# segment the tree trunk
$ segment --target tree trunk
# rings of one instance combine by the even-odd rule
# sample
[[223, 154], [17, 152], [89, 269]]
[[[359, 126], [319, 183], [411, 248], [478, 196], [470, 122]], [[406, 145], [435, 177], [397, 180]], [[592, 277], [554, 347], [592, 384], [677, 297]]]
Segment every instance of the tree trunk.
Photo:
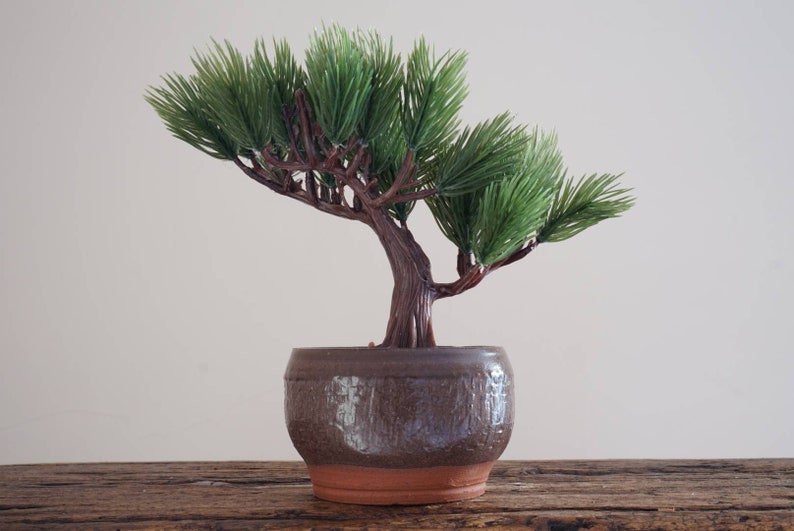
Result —
[[430, 261], [406, 226], [398, 226], [383, 208], [372, 212], [372, 227], [378, 236], [386, 252], [392, 271], [394, 282], [389, 318], [385, 338], [380, 346], [402, 348], [430, 347], [436, 345], [432, 327], [432, 305], [437, 297], [432, 278]]

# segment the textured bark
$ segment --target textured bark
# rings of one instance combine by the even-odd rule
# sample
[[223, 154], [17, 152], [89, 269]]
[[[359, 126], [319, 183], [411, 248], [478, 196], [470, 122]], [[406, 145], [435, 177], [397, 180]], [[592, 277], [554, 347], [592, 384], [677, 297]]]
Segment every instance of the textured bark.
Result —
[[432, 278], [430, 261], [407, 227], [400, 227], [383, 210], [373, 212], [373, 227], [385, 250], [390, 264], [394, 280], [390, 311], [385, 338], [380, 346], [406, 348], [436, 346], [432, 325], [432, 305], [436, 298], [436, 294]]
[[226, 462], [28, 465], [0, 466], [0, 530], [121, 529], [204, 530], [231, 529], [470, 529], [475, 528], [553, 530], [785, 530], [794, 528], [794, 459], [762, 459], [758, 460], [524, 461], [497, 462], [484, 496], [468, 502], [408, 507], [365, 507], [324, 502], [313, 498], [305, 464], [294, 462]]

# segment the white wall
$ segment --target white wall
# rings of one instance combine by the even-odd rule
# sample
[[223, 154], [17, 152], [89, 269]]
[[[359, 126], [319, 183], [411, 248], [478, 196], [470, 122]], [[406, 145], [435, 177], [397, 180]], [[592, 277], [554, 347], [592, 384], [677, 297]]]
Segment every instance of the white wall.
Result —
[[[405, 51], [421, 32], [441, 49], [468, 48], [470, 93], [463, 118], [471, 123], [510, 108], [521, 121], [557, 129], [571, 172], [622, 171], [638, 197], [637, 207], [623, 219], [604, 223], [567, 243], [543, 245], [525, 261], [497, 273], [468, 295], [436, 305], [438, 341], [447, 344], [501, 344], [510, 352], [518, 380], [518, 422], [506, 458], [717, 457], [794, 456], [794, 367], [792, 321], [793, 74], [790, 2], [504, 2], [398, 1], [325, 2], [3, 2], [0, 6], [0, 426], [0, 462], [296, 458], [282, 420], [282, 374], [292, 346], [359, 345], [382, 338], [390, 290], [388, 266], [374, 236], [361, 226], [328, 217], [275, 195], [241, 175], [231, 164], [213, 160], [171, 138], [141, 95], [164, 71], [190, 71], [189, 55], [213, 36], [249, 49], [257, 35], [285, 37], [302, 51], [312, 28], [324, 21], [378, 28]], [[436, 262], [436, 278], [453, 278], [455, 254], [423, 211], [412, 225]]]

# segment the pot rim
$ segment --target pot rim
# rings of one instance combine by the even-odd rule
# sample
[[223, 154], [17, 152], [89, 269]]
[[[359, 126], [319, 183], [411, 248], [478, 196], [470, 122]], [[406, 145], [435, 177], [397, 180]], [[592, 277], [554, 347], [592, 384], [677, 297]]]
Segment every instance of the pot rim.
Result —
[[378, 351], [403, 352], [419, 352], [439, 350], [442, 351], [468, 351], [472, 350], [505, 352], [503, 347], [490, 345], [466, 345], [462, 346], [444, 345], [429, 347], [394, 347], [372, 346], [347, 346], [325, 347], [321, 346], [303, 347], [294, 347], [292, 352], [299, 351], [314, 352], [321, 351], [326, 352], [349, 351], [369, 351], [374, 352]]
[[477, 373], [499, 367], [512, 372], [508, 356], [502, 347], [470, 347], [383, 348], [375, 347], [338, 347], [326, 348], [318, 347], [293, 349], [285, 374], [285, 378], [314, 378], [318, 377], [329, 378], [337, 376], [369, 376], [434, 377], [451, 378], [461, 374]]

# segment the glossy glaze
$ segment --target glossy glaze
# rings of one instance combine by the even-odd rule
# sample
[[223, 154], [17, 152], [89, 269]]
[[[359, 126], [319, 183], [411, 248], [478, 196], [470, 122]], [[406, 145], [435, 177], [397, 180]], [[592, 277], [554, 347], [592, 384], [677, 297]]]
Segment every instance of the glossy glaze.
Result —
[[285, 377], [285, 406], [288, 430], [296, 448], [308, 465], [347, 465], [399, 469], [459, 466], [491, 462], [497, 459], [507, 445], [513, 426], [513, 376], [509, 361], [501, 347], [437, 347], [424, 349], [349, 348], [345, 349], [294, 349]]

